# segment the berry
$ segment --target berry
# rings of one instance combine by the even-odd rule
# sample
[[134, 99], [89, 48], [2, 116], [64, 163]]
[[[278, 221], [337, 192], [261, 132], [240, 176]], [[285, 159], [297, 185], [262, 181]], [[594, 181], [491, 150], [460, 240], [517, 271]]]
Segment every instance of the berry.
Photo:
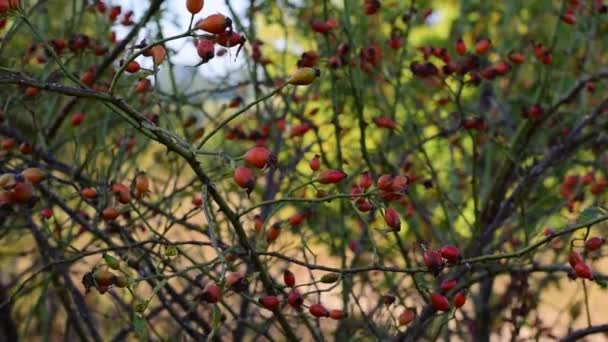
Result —
[[401, 223], [398, 212], [395, 209], [391, 208], [387, 208], [385, 212], [385, 218], [386, 224], [390, 227], [392, 231], [400, 231], [401, 225]]
[[319, 177], [319, 183], [324, 184], [329, 184], [338, 183], [345, 179], [348, 175], [346, 173], [340, 170], [335, 170], [331, 169], [322, 172]]
[[72, 116], [71, 123], [73, 127], [77, 127], [81, 125], [81, 124], [84, 120], [85, 116], [83, 112], [77, 112]]
[[272, 164], [274, 158], [270, 150], [264, 147], [254, 147], [245, 153], [243, 158], [246, 163], [257, 168], [263, 168], [270, 163]]
[[457, 284], [457, 279], [445, 279], [440, 285], [440, 287], [443, 292], [447, 292], [454, 288]]
[[186, 7], [189, 12], [194, 15], [195, 14], [199, 13], [202, 9], [204, 5], [204, 0], [186, 0]]
[[464, 292], [460, 291], [454, 295], [453, 302], [453, 303], [456, 308], [460, 308], [461, 307], [465, 304], [466, 300], [466, 296]]
[[277, 296], [271, 295], [267, 295], [269, 296], [264, 296], [260, 298], [259, 299], [260, 304], [265, 308], [272, 311], [273, 310], [277, 309], [280, 303], [279, 298], [278, 300]]
[[40, 183], [44, 180], [45, 176], [43, 172], [38, 168], [27, 168], [21, 172], [21, 174], [25, 180], [29, 181], [31, 184], [36, 185]]
[[345, 316], [343, 311], [338, 309], [335, 309], [330, 311], [329, 316], [334, 320], [340, 320], [344, 318]]
[[97, 271], [94, 276], [95, 281], [98, 285], [103, 286], [109, 286], [113, 284], [116, 278], [116, 276], [108, 270], [103, 269]]
[[302, 305], [304, 300], [302, 296], [298, 290], [294, 289], [288, 296], [288, 304], [294, 308], [299, 309]]
[[415, 319], [416, 315], [416, 314], [415, 310], [411, 309], [408, 308], [399, 315], [398, 320], [400, 326], [408, 325], [410, 323]]
[[242, 188], [246, 189], [248, 196], [252, 192], [255, 185], [255, 182], [252, 171], [246, 167], [240, 166], [235, 169], [233, 177], [238, 186]]
[[219, 286], [214, 282], [209, 282], [204, 288], [202, 293], [201, 296], [204, 301], [211, 303], [217, 303], [219, 300], [222, 294], [222, 292]]
[[435, 275], [439, 274], [443, 267], [443, 262], [441, 254], [438, 251], [434, 250], [425, 250], [423, 255], [423, 259], [426, 266], [431, 272]]
[[431, 305], [436, 309], [434, 310], [442, 311], [446, 311], [448, 310], [450, 305], [448, 300], [444, 295], [437, 293], [432, 293], [430, 298], [431, 300]]
[[462, 257], [460, 252], [458, 248], [452, 245], [444, 245], [440, 250], [441, 256], [450, 262], [455, 262], [459, 261]]
[[574, 270], [577, 276], [581, 278], [586, 279], [592, 280], [593, 279], [593, 275], [591, 270], [589, 266], [583, 262], [579, 262], [574, 266]]
[[309, 307], [309, 311], [313, 316], [318, 317], [330, 317], [330, 314], [328, 310], [321, 304], [316, 303], [318, 304], [314, 304]]
[[295, 286], [295, 276], [291, 271], [287, 270], [286, 269], [283, 273], [283, 279], [286, 286], [291, 287]]
[[310, 161], [310, 167], [312, 171], [318, 171], [320, 168], [321, 164], [320, 157], [319, 155], [315, 155]]
[[600, 249], [603, 244], [605, 241], [605, 239], [598, 237], [592, 237], [585, 242], [585, 248], [587, 252], [594, 251]]

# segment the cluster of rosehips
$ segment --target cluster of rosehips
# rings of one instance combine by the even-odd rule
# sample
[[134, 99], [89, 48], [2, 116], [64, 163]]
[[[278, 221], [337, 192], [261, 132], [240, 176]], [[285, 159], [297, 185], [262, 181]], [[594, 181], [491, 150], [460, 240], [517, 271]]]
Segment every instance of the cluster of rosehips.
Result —
[[431, 273], [436, 276], [441, 272], [445, 265], [444, 260], [449, 264], [454, 264], [460, 261], [462, 257], [460, 250], [456, 247], [452, 245], [444, 245], [438, 250], [429, 249], [425, 249], [423, 255], [423, 259], [424, 263]]
[[[122, 8], [120, 5], [112, 6], [108, 10], [107, 6], [104, 1], [97, 1], [96, 7], [97, 11], [104, 16], [107, 12], [109, 22], [113, 24], [122, 13]], [[132, 19], [133, 11], [127, 11], [123, 16], [122, 20], [121, 20], [120, 24], [124, 26], [132, 26], [134, 23]], [[89, 8], [93, 11], [93, 6]]]
[[[259, 169], [263, 169], [266, 167], [274, 167], [277, 162], [276, 158], [272, 153], [272, 152], [265, 147], [254, 147], [246, 152], [243, 157], [244, 162], [248, 165]], [[255, 180], [253, 171], [249, 168], [245, 166], [238, 166], [234, 171], [233, 178], [236, 184], [240, 187], [246, 189], [248, 195], [252, 192], [255, 186]]]
[[[561, 20], [565, 23], [569, 25], [575, 25], [577, 21], [576, 12], [583, 12], [584, 8], [582, 0], [568, 0], [567, 7], [561, 16]], [[605, 13], [608, 11], [608, 7], [604, 4], [602, 0], [592, 0], [593, 9], [599, 13]]]
[[[295, 275], [290, 271], [285, 269], [283, 276], [284, 283], [288, 287], [292, 289], [287, 297], [287, 304], [295, 309], [300, 310], [304, 303], [304, 298], [300, 292], [295, 287]], [[343, 319], [345, 316], [343, 311], [338, 309], [328, 310], [322, 303], [314, 303], [308, 307], [310, 315], [320, 318], [326, 317], [330, 317], [335, 320]], [[267, 295], [259, 298], [259, 303], [266, 309], [273, 311], [279, 308], [281, 301], [277, 295]], [[320, 282], [328, 284], [334, 283], [339, 280], [339, 275], [334, 273], [329, 273], [320, 278]]]
[[[142, 173], [141, 173], [135, 177], [130, 188], [121, 183], [115, 183], [111, 185], [110, 190], [111, 194], [113, 195], [115, 200], [121, 204], [126, 204], [131, 203], [132, 195], [139, 200], [145, 195], [149, 193], [150, 186], [148, 178]], [[116, 206], [108, 205], [101, 213], [102, 218], [107, 221], [114, 221], [120, 214], [120, 212]], [[80, 193], [83, 198], [88, 201], [95, 201], [98, 195], [97, 190], [93, 187], [86, 187], [81, 190]]]
[[[581, 254], [575, 251], [571, 251], [568, 257], [568, 261], [573, 270], [575, 275], [578, 277], [585, 279], [593, 280], [593, 274], [591, 268], [585, 263]], [[605, 239], [598, 237], [592, 237], [585, 241], [585, 254], [594, 252], [600, 249], [605, 242]]]
[[[34, 199], [34, 187], [42, 182], [46, 177], [43, 171], [38, 168], [31, 167], [25, 169], [18, 174], [10, 173], [5, 173], [0, 176], [0, 207], [7, 205], [18, 204], [31, 204]], [[7, 147], [3, 143], [3, 148]]]
[[575, 208], [576, 202], [582, 201], [582, 193], [574, 192], [579, 188], [579, 184], [585, 187], [589, 187], [589, 191], [595, 196], [602, 194], [608, 187], [608, 181], [604, 178], [597, 180], [593, 171], [590, 171], [582, 176], [576, 175], [569, 175], [565, 176], [560, 187], [560, 193], [564, 198], [568, 199], [567, 206], [571, 213]]
[[[207, 62], [215, 57], [215, 44], [228, 48], [238, 46], [242, 47], [246, 40], [246, 38], [232, 29], [232, 20], [228, 17], [219, 13], [215, 13], [199, 21], [195, 27], [212, 35], [196, 41], [196, 46], [198, 55], [202, 59], [201, 64]], [[194, 15], [200, 12], [203, 7], [203, 2], [200, 1], [201, 6], [189, 6], [188, 4], [193, 1], [187, 1], [187, 9]], [[261, 55], [258, 43], [257, 52]]]
[[[231, 290], [235, 292], [241, 292], [246, 291], [249, 285], [249, 280], [240, 272], [227, 272], [225, 278], [224, 284], [226, 289]], [[217, 303], [221, 299], [223, 292], [221, 287], [214, 281], [209, 281], [204, 287], [202, 293], [200, 294], [200, 298], [205, 301], [209, 303]]]
[[85, 274], [83, 277], [82, 282], [87, 292], [88, 292], [91, 287], [95, 287], [101, 295], [102, 294], [106, 293], [112, 285], [120, 288], [124, 288], [128, 286], [132, 283], [132, 279], [125, 274], [116, 275], [109, 270], [110, 269], [120, 271], [121, 269], [120, 261], [110, 255], [104, 254], [104, 258], [107, 267], [102, 266], [89, 273]]

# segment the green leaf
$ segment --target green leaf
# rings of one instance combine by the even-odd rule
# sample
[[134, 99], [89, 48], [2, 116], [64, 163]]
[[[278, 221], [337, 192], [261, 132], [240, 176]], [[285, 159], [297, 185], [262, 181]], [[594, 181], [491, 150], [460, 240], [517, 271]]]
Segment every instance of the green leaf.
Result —
[[601, 288], [606, 289], [608, 287], [608, 283], [606, 281], [599, 279], [596, 277], [595, 276], [595, 281]]
[[136, 314], [134, 314], [133, 322], [134, 328], [135, 331], [139, 339], [139, 341], [143, 342], [148, 341], [148, 331], [147, 326], [145, 321], [140, 315]]
[[606, 209], [599, 207], [595, 206], [597, 207], [591, 207], [587, 208], [580, 213], [577, 219], [578, 223], [583, 223], [592, 221], [598, 218], [607, 214], [608, 214], [608, 212]]

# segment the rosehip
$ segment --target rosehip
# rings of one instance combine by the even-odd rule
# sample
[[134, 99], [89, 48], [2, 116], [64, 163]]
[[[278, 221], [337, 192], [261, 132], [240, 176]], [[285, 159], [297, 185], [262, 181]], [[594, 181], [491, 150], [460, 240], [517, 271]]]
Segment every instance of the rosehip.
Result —
[[50, 208], [47, 207], [42, 209], [41, 214], [42, 218], [46, 219], [50, 219], [52, 217], [53, 213], [51, 208]]
[[84, 120], [85, 116], [83, 112], [77, 112], [72, 116], [71, 123], [73, 127], [78, 127]]
[[591, 270], [589, 266], [583, 262], [580, 262], [574, 266], [574, 270], [577, 276], [581, 278], [592, 280], [593, 279], [593, 275]]
[[295, 286], [295, 276], [292, 271], [286, 270], [283, 273], [283, 279], [286, 286], [291, 287]]
[[491, 41], [489, 39], [485, 38], [478, 40], [475, 46], [475, 53], [478, 55], [485, 54], [489, 49], [491, 45]]
[[454, 295], [453, 302], [453, 303], [456, 308], [460, 308], [461, 307], [465, 304], [466, 300], [466, 295], [464, 292], [460, 291]]
[[423, 254], [423, 259], [426, 266], [435, 276], [443, 269], [443, 262], [441, 254], [438, 251], [434, 250], [425, 250]]
[[270, 150], [264, 147], [255, 147], [247, 151], [244, 155], [244, 161], [248, 164], [257, 168], [263, 168], [267, 165], [273, 163], [274, 158]]
[[194, 15], [195, 14], [199, 13], [202, 9], [204, 5], [204, 0], [186, 0], [186, 7], [189, 12]]
[[401, 223], [398, 212], [395, 209], [391, 208], [387, 208], [385, 212], [385, 218], [386, 224], [390, 227], [392, 231], [400, 231], [401, 225]]
[[309, 307], [309, 311], [313, 316], [318, 317], [329, 317], [330, 315], [329, 311], [321, 304], [317, 304], [319, 303], [315, 304], [314, 304]]
[[103, 286], [109, 286], [113, 284], [116, 278], [116, 276], [111, 272], [107, 270], [103, 269], [97, 271], [94, 276], [95, 281], [98, 285]]
[[458, 248], [452, 245], [444, 245], [440, 250], [441, 256], [450, 262], [455, 262], [459, 261], [462, 257], [460, 252]]
[[294, 308], [298, 309], [302, 306], [303, 302], [303, 298], [301, 294], [300, 294], [298, 290], [294, 289], [288, 296], [288, 304]]
[[572, 251], [569, 255], [568, 260], [569, 264], [574, 268], [577, 264], [582, 263], [583, 263], [583, 260], [581, 256], [578, 252]]
[[272, 311], [273, 310], [277, 309], [280, 303], [278, 298], [276, 297], [278, 296], [271, 295], [267, 295], [269, 296], [264, 296], [260, 298], [259, 299], [260, 304], [265, 308]]
[[21, 173], [24, 179], [28, 181], [34, 185], [36, 185], [43, 181], [45, 177], [44, 173], [38, 168], [25, 168]]
[[113, 207], [108, 207], [103, 210], [101, 215], [104, 220], [110, 221], [116, 219], [119, 215], [119, 213], [117, 209]]
[[343, 311], [338, 309], [335, 309], [330, 311], [329, 316], [334, 320], [340, 320], [344, 318], [345, 316]]
[[603, 244], [605, 241], [605, 239], [598, 237], [592, 237], [585, 242], [585, 248], [588, 252], [593, 251], [600, 249]]
[[440, 287], [443, 292], [447, 292], [454, 288], [457, 284], [457, 279], [445, 279], [440, 285]]
[[217, 303], [219, 300], [222, 294], [221, 290], [219, 286], [213, 282], [209, 282], [204, 288], [201, 296], [203, 300], [204, 300], [210, 303]]
[[461, 56], [465, 54], [467, 49], [465, 44], [462, 38], [458, 38], [457, 42], [456, 43], [456, 52]]
[[431, 305], [436, 309], [434, 310], [442, 311], [446, 311], [448, 310], [450, 305], [448, 300], [444, 295], [437, 293], [432, 293], [430, 298], [431, 300]]
[[389, 175], [385, 174], [385, 175], [380, 176], [377, 181], [377, 187], [381, 190], [389, 191], [392, 190], [392, 185], [393, 177]]
[[331, 170], [326, 170], [321, 173], [319, 177], [319, 183], [324, 184], [329, 184], [338, 183], [343, 180], [347, 177], [346, 173], [340, 170], [336, 170], [330, 169]]
[[84, 198], [89, 199], [95, 199], [93, 198], [97, 197], [97, 190], [94, 188], [85, 188], [81, 190], [81, 194]]
[[320, 157], [319, 155], [315, 155], [310, 161], [310, 167], [312, 171], [318, 171], [320, 168], [321, 164]]
[[255, 181], [253, 177], [253, 174], [251, 170], [242, 166], [240, 166], [235, 169], [233, 178], [239, 187], [246, 189], [248, 196], [252, 192], [255, 185]]
[[197, 23], [196, 27], [210, 33], [219, 34], [225, 32], [227, 28], [232, 27], [232, 20], [222, 14], [216, 13], [218, 14], [213, 14], [205, 18]]
[[140, 69], [140, 64], [136, 61], [132, 61], [126, 66], [125, 71], [127, 71], [129, 73], [135, 73], [139, 71]]
[[410, 323], [414, 320], [416, 316], [416, 312], [412, 309], [408, 308], [399, 315], [398, 320], [400, 326], [408, 325]]

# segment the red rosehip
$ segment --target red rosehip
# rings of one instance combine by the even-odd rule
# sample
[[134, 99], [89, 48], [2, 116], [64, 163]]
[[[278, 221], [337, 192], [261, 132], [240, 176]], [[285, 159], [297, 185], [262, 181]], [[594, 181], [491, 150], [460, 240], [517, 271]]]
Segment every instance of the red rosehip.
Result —
[[42, 209], [41, 214], [42, 218], [46, 219], [50, 219], [52, 217], [53, 213], [51, 208], [50, 208], [47, 207]]
[[436, 309], [434, 310], [442, 311], [446, 311], [448, 310], [450, 305], [448, 300], [444, 295], [437, 293], [432, 293], [430, 298], [431, 300], [431, 305]]
[[455, 262], [459, 261], [462, 257], [460, 252], [458, 248], [452, 245], [444, 245], [440, 250], [441, 256], [450, 262]]
[[132, 61], [126, 66], [125, 71], [129, 73], [135, 73], [139, 71], [140, 69], [140, 64], [136, 61]]
[[416, 315], [416, 314], [415, 310], [411, 309], [408, 308], [399, 315], [398, 320], [400, 326], [408, 325], [410, 323], [415, 319]]
[[329, 184], [338, 183], [345, 179], [348, 175], [346, 173], [340, 170], [329, 169], [331, 170], [326, 170], [321, 173], [319, 177], [319, 183], [324, 184]]
[[240, 166], [235, 169], [233, 177], [238, 186], [242, 188], [246, 189], [248, 196], [252, 192], [255, 185], [255, 182], [252, 171], [246, 167]]
[[295, 276], [292, 271], [286, 270], [283, 273], [283, 279], [286, 286], [291, 287], [295, 286]]
[[569, 255], [568, 260], [569, 264], [574, 268], [577, 264], [582, 263], [583, 263], [583, 260], [581, 256], [578, 252], [572, 251]]
[[243, 158], [246, 163], [257, 168], [264, 168], [266, 165], [273, 164], [273, 160], [274, 158], [270, 150], [264, 147], [254, 147], [245, 153]]
[[397, 128], [397, 123], [392, 118], [386, 117], [376, 117], [372, 120], [376, 125], [377, 126], [381, 128], [391, 129], [392, 130]]
[[574, 266], [574, 270], [577, 276], [581, 278], [592, 280], [593, 279], [593, 275], [591, 270], [589, 266], [583, 262], [580, 262]]
[[457, 279], [445, 279], [440, 285], [440, 287], [443, 292], [447, 292], [454, 288], [457, 284]]
[[272, 311], [273, 310], [277, 309], [280, 303], [279, 298], [278, 300], [277, 296], [271, 295], [267, 295], [269, 296], [264, 296], [260, 298], [259, 299], [260, 304], [265, 308]]
[[393, 178], [391, 175], [386, 174], [380, 176], [377, 181], [377, 185], [378, 189], [388, 191], [392, 190], [392, 186]]
[[205, 63], [214, 58], [215, 54], [215, 45], [213, 41], [207, 39], [203, 39], [198, 41], [197, 46], [197, 53], [204, 63]]
[[73, 127], [78, 127], [84, 120], [85, 116], [83, 112], [78, 112], [74, 114], [72, 118], [71, 123]]
[[302, 305], [304, 300], [302, 296], [298, 290], [294, 289], [288, 296], [288, 304], [294, 308], [299, 309]]
[[359, 181], [359, 187], [361, 187], [363, 189], [367, 189], [372, 186], [373, 182], [373, 178], [371, 173], [368, 171], [369, 172], [364, 172], [361, 176], [360, 180]]
[[461, 307], [465, 304], [466, 300], [466, 295], [464, 292], [460, 291], [454, 295], [453, 302], [453, 303], [456, 308], [460, 308]]
[[335, 309], [330, 311], [329, 316], [334, 320], [340, 320], [344, 318], [345, 316], [343, 311], [338, 309]]
[[310, 161], [310, 166], [311, 170], [316, 171], [318, 171], [320, 168], [321, 164], [320, 157], [319, 155], [315, 155]]
[[395, 209], [391, 208], [387, 208], [385, 212], [385, 218], [386, 224], [390, 227], [392, 231], [400, 231], [401, 225], [401, 223], [398, 212]]
[[598, 237], [592, 237], [585, 242], [585, 248], [588, 252], [593, 251], [600, 249], [603, 244], [605, 241], [605, 239]]
[[443, 267], [443, 262], [441, 254], [438, 251], [434, 250], [425, 250], [423, 255], [423, 259], [426, 266], [431, 272], [435, 275], [439, 274]]
[[309, 311], [313, 316], [318, 317], [329, 317], [330, 315], [329, 311], [321, 304], [317, 303], [318, 304], [313, 304], [309, 307]]
[[217, 303], [219, 300], [222, 294], [221, 288], [214, 283], [216, 282], [210, 282], [205, 286], [201, 295], [202, 299], [210, 303]]
[[467, 49], [465, 44], [462, 38], [459, 38], [456, 43], [456, 52], [461, 56], [465, 54]]
[[489, 49], [491, 45], [491, 41], [489, 39], [485, 38], [478, 40], [475, 46], [475, 52], [477, 55], [481, 55], [486, 53]]

